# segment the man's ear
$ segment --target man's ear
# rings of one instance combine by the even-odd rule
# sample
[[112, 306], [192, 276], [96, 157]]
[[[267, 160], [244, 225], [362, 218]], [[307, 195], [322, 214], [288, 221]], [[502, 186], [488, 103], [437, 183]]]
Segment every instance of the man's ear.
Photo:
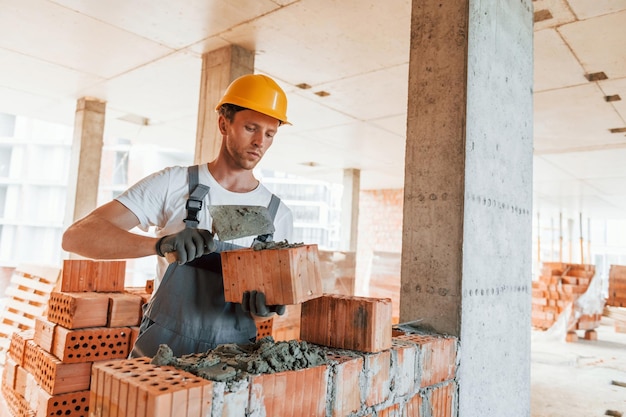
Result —
[[218, 126], [221, 134], [226, 134], [226, 120], [224, 116], [220, 115], [218, 121]]

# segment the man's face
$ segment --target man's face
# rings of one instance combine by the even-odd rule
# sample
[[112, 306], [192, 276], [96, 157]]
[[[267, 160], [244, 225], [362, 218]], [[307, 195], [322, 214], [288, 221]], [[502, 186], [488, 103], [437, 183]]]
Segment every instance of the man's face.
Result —
[[223, 149], [226, 153], [225, 155], [233, 163], [240, 168], [250, 170], [255, 167], [272, 144], [274, 136], [277, 132], [280, 123], [277, 119], [255, 111], [246, 109], [235, 113], [232, 123], [222, 116], [220, 116], [219, 121], [220, 130], [224, 138]]

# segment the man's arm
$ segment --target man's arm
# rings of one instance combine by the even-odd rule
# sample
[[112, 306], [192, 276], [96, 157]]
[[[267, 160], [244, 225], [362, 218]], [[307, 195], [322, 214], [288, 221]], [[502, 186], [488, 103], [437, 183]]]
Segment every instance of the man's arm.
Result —
[[155, 246], [157, 238], [133, 233], [129, 231], [139, 224], [139, 220], [132, 211], [116, 200], [114, 200], [92, 211], [85, 217], [75, 222], [63, 233], [62, 246], [64, 250], [92, 259], [114, 259], [137, 258], [156, 254]]

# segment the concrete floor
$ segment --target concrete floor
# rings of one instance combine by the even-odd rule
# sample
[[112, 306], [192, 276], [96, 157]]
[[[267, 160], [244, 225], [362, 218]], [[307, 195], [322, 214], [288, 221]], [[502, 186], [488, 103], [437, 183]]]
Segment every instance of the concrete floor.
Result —
[[579, 341], [571, 343], [564, 342], [564, 335], [536, 331], [532, 331], [531, 386], [531, 417], [583, 417], [604, 416], [607, 410], [619, 411], [626, 416], [626, 387], [613, 385], [612, 381], [626, 383], [626, 333], [615, 333], [612, 319], [603, 316], [600, 327], [596, 329], [598, 338], [595, 342], [582, 339], [584, 332], [579, 331]]
[[[582, 340], [583, 332], [579, 333], [579, 341], [572, 343], [566, 343], [561, 335], [554, 332], [532, 331], [531, 388], [531, 417], [585, 417], [604, 416], [607, 410], [621, 411], [626, 416], [626, 387], [612, 385], [612, 381], [626, 382], [626, 333], [615, 333], [612, 319], [603, 316], [601, 326], [597, 329], [598, 341]], [[3, 400], [0, 395], [0, 417], [10, 417]], [[464, 417], [461, 412], [459, 417]]]

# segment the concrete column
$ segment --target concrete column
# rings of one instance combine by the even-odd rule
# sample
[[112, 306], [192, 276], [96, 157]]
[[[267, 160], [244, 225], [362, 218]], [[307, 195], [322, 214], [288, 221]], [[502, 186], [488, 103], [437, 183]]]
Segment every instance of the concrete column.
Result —
[[217, 123], [218, 118], [215, 108], [229, 84], [235, 79], [243, 75], [254, 73], [254, 52], [234, 45], [230, 45], [217, 50], [203, 53], [202, 60], [201, 83], [195, 155], [194, 159], [196, 164], [212, 161], [218, 154], [221, 144], [221, 138]]
[[69, 182], [67, 190], [67, 197], [65, 221], [66, 226], [83, 217], [97, 207], [97, 201], [103, 143], [103, 138], [105, 119], [106, 102], [95, 98], [84, 97], [77, 101], [71, 159], [70, 163]]
[[412, 18], [409, 81], [400, 314], [400, 322], [416, 322], [416, 326], [460, 336], [459, 396], [459, 416], [530, 415], [530, 307], [532, 244], [532, 160], [533, 8], [531, 0], [501, 2], [412, 0]]
[[341, 220], [341, 236], [342, 248], [348, 251], [355, 252], [357, 247], [358, 231], [359, 205], [360, 181], [360, 169], [344, 169], [343, 182], [343, 188]]

